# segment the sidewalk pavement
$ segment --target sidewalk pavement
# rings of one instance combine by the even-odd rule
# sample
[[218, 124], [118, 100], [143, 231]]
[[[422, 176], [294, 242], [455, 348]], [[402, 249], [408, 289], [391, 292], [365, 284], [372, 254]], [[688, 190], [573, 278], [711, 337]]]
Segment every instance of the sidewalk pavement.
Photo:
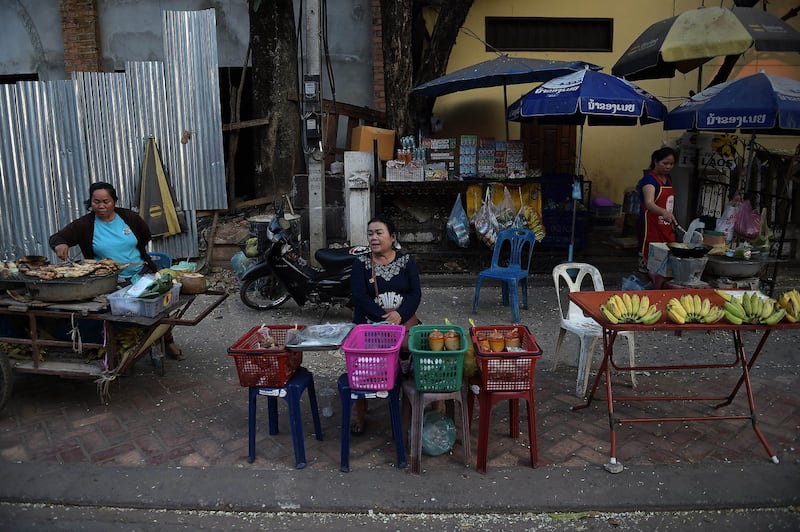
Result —
[[[147, 357], [112, 387], [110, 401], [101, 404], [94, 383], [33, 375], [17, 375], [13, 396], [0, 416], [0, 474], [6, 481], [0, 483], [0, 501], [127, 507], [248, 511], [353, 512], [372, 510], [407, 512], [563, 512], [585, 510], [619, 511], [783, 507], [800, 505], [800, 377], [796, 330], [772, 333], [751, 373], [758, 423], [781, 463], [772, 464], [748, 421], [632, 423], [617, 426], [617, 456], [626, 469], [615, 476], [602, 469], [609, 456], [609, 428], [605, 402], [595, 399], [587, 409], [571, 411], [580, 401], [575, 395], [577, 342], [568, 336], [558, 369], [550, 370], [558, 327], [557, 304], [550, 274], [532, 274], [529, 309], [521, 311], [521, 322], [529, 327], [544, 351], [536, 376], [539, 468], [530, 469], [525, 408], [521, 409], [521, 433], [517, 439], [508, 438], [508, 408], [501, 403], [492, 412], [488, 475], [475, 472], [477, 422], [471, 433], [471, 467], [464, 467], [460, 442], [449, 454], [422, 457], [423, 475], [396, 469], [385, 401], [371, 401], [366, 435], [351, 438], [351, 473], [340, 473], [339, 402], [334, 402], [334, 416], [322, 418], [324, 441], [316, 441], [304, 399], [303, 424], [308, 467], [296, 471], [286, 406], [280, 402], [280, 435], [269, 436], [266, 429], [266, 407], [260, 401], [255, 463], [247, 463], [247, 391], [239, 385], [233, 361], [226, 353], [229, 346], [255, 323], [318, 323], [324, 318], [321, 308], [298, 308], [292, 301], [278, 310], [258, 313], [243, 306], [235, 293], [197, 327], [177, 329], [174, 335], [189, 358], [184, 362], [166, 361], [166, 375], [158, 376]], [[510, 309], [500, 305], [499, 286], [484, 285], [477, 315], [470, 314], [475, 277], [425, 276], [421, 318], [428, 323], [441, 323], [445, 318], [467, 327], [470, 316], [483, 325], [511, 323]], [[636, 335], [637, 364], [693, 359], [717, 362], [731, 356], [730, 337], [716, 333], [675, 334], [651, 333]], [[638, 390], [631, 390], [629, 376], [615, 374], [615, 392], [688, 394], [727, 395], [740, 374], [736, 370], [654, 371], [638, 373]], [[702, 401], [672, 404], [633, 401], [616, 405], [616, 416], [746, 414], [748, 410], [743, 388], [731, 405], [716, 411]], [[344, 371], [344, 358], [337, 352], [305, 353], [304, 365], [314, 373], [317, 391], [335, 387], [335, 378]], [[627, 271], [601, 267], [608, 288], [616, 288]], [[323, 321], [350, 321], [348, 309], [331, 309]], [[785, 288], [798, 286], [796, 268], [784, 275]], [[759, 337], [745, 333], [745, 350], [751, 353]], [[619, 359], [624, 365], [626, 349], [621, 347]], [[596, 371], [601, 358], [598, 351], [593, 366]]]

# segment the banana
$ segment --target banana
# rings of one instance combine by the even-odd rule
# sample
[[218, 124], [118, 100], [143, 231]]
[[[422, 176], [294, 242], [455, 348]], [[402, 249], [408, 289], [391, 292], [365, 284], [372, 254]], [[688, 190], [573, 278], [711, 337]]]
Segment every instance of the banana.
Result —
[[704, 320], [705, 323], [710, 324], [715, 323], [721, 320], [724, 316], [724, 312], [719, 306], [714, 306], [710, 309], [709, 313]]
[[626, 309], [623, 298], [618, 294], [615, 294], [611, 297], [613, 297], [617, 307], [620, 309], [620, 315], [624, 314], [626, 311]]
[[774, 325], [781, 321], [781, 319], [786, 315], [786, 309], [781, 308], [765, 319], [761, 322], [766, 325]]
[[640, 313], [640, 296], [635, 293], [631, 297], [632, 315], [638, 318], [643, 317]]
[[630, 316], [633, 314], [632, 303], [631, 298], [629, 294], [625, 292], [622, 293], [622, 298], [624, 305], [625, 311], [628, 316]]
[[648, 312], [642, 319], [642, 323], [649, 325], [655, 323], [661, 319], [662, 313], [653, 305]]
[[613, 324], [619, 323], [619, 319], [615, 315], [608, 307], [604, 305], [600, 305], [601, 312], [606, 319]]
[[742, 306], [747, 317], [752, 316], [752, 300], [749, 293], [745, 293], [742, 298]]
[[710, 311], [711, 307], [711, 306], [710, 302], [708, 298], [704, 298], [701, 304], [701, 311], [700, 313], [702, 317], [704, 317], [708, 315]]
[[733, 297], [729, 292], [718, 289], [714, 291], [725, 301], [731, 301]]
[[679, 316], [681, 320], [680, 323], [685, 323], [688, 317], [686, 312], [684, 308], [678, 299], [672, 298], [668, 303], [668, 307], [671, 308], [673, 313]]
[[643, 295], [640, 299], [639, 311], [639, 315], [642, 316], [646, 313], [650, 306], [649, 296], [645, 295]]
[[700, 295], [694, 294], [693, 297], [693, 306], [695, 314], [701, 315], [702, 313], [702, 301], [699, 296]]
[[685, 314], [680, 314], [675, 311], [676, 307], [668, 305], [665, 309], [668, 317], [675, 323], [679, 324], [683, 324], [686, 322], [685, 318]]
[[752, 318], [760, 320], [762, 311], [764, 304], [764, 300], [755, 293], [751, 294], [751, 304]]
[[763, 320], [769, 317], [776, 311], [775, 306], [775, 301], [770, 298], [763, 301], [762, 306], [761, 312], [759, 316]]
[[[738, 325], [743, 323], [743, 319], [739, 317], [731, 312], [726, 308], [724, 311], [724, 315], [727, 321], [728, 321], [733, 324]], [[728, 302], [726, 302], [726, 307], [728, 304]]]
[[723, 309], [728, 313], [734, 316], [740, 320], [739, 323], [741, 323], [741, 320], [745, 319], [746, 315], [743, 306], [737, 301], [726, 301], [723, 306]]
[[606, 306], [611, 314], [618, 320], [622, 317], [622, 312], [619, 308], [616, 301], [613, 296], [608, 299]]
[[681, 302], [683, 306], [686, 311], [687, 315], [691, 315], [694, 314], [694, 304], [693, 299], [690, 295], [686, 294], [681, 297]]

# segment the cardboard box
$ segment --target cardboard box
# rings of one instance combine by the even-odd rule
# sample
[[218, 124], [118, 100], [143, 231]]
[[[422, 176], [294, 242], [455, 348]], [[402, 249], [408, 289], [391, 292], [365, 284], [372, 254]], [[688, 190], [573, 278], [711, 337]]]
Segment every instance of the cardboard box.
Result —
[[648, 271], [651, 273], [657, 274], [663, 277], [670, 278], [673, 276], [672, 269], [669, 258], [670, 256], [669, 246], [665, 243], [650, 243], [649, 248], [647, 266]]
[[364, 151], [372, 153], [373, 149], [373, 140], [378, 140], [378, 151], [379, 159], [383, 161], [390, 160], [395, 158], [394, 148], [395, 144], [395, 132], [391, 130], [368, 126], [359, 126], [352, 129], [351, 144], [351, 151]]

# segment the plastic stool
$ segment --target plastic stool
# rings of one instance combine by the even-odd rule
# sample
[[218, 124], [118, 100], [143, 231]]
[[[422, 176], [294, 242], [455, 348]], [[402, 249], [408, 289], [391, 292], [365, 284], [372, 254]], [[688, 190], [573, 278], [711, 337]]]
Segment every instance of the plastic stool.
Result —
[[409, 438], [411, 461], [411, 472], [419, 474], [421, 469], [422, 440], [423, 420], [425, 406], [435, 401], [452, 400], [459, 403], [461, 415], [461, 440], [464, 453], [464, 464], [468, 467], [470, 460], [470, 424], [467, 409], [468, 402], [466, 385], [462, 385], [460, 390], [452, 392], [418, 392], [413, 379], [405, 379], [402, 384], [402, 388], [409, 400], [412, 409], [411, 432]]
[[172, 265], [172, 258], [170, 254], [161, 252], [148, 252], [148, 254], [155, 264], [159, 269], [170, 268]]
[[301, 469], [307, 466], [305, 452], [300, 403], [303, 391], [307, 389], [311, 408], [316, 438], [320, 442], [323, 438], [312, 372], [301, 366], [283, 388], [249, 387], [249, 453], [248, 462], [252, 463], [255, 458], [256, 410], [256, 400], [259, 395], [267, 395], [269, 435], [278, 434], [278, 422], [277, 397], [284, 398], [288, 405], [292, 438], [297, 469]]
[[488, 391], [482, 388], [480, 379], [473, 379], [470, 383], [469, 399], [468, 404], [470, 423], [473, 418], [475, 387], [480, 388], [478, 394], [480, 410], [479, 415], [479, 426], [477, 446], [477, 457], [476, 470], [484, 475], [487, 471], [487, 457], [492, 408], [499, 401], [508, 400], [510, 404], [509, 422], [510, 426], [509, 436], [516, 439], [519, 434], [519, 399], [526, 400], [528, 420], [528, 433], [530, 445], [530, 457], [531, 467], [535, 468], [538, 463], [538, 449], [535, 408], [535, 392], [532, 384], [528, 390], [514, 391]]
[[396, 380], [394, 388], [386, 391], [358, 390], [350, 388], [347, 373], [340, 375], [338, 382], [338, 389], [342, 406], [341, 435], [341, 456], [340, 471], [349, 473], [350, 429], [351, 409], [355, 401], [359, 399], [388, 398], [392, 431], [397, 453], [397, 467], [401, 469], [406, 467], [405, 449], [403, 442], [402, 426], [399, 397], [400, 386], [399, 379]]

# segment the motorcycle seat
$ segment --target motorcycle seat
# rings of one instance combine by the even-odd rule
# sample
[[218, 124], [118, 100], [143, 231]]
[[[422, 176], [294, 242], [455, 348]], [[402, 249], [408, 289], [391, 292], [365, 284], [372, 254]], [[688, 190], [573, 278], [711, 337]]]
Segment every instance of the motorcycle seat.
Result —
[[355, 255], [350, 252], [351, 248], [321, 248], [315, 252], [315, 257], [321, 266], [329, 270], [340, 270], [350, 266], [352, 263]]

